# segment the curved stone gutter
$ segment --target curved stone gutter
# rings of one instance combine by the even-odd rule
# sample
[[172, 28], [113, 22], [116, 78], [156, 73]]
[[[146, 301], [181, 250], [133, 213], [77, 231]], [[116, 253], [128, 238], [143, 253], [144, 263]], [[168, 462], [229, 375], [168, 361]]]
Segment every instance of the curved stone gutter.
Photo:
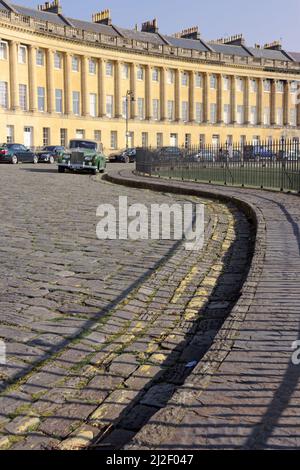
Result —
[[162, 180], [134, 175], [126, 170], [118, 175], [109, 176], [111, 181], [155, 190], [204, 196], [233, 202], [245, 211], [256, 222], [257, 231], [254, 257], [242, 295], [218, 334], [211, 348], [190, 376], [187, 382], [175, 394], [164, 409], [158, 412], [132, 440], [127, 449], [295, 449], [300, 446], [300, 427], [298, 419], [300, 367], [292, 362], [292, 344], [300, 338], [300, 289], [299, 284], [300, 262], [300, 212], [299, 199], [293, 195], [192, 183]]

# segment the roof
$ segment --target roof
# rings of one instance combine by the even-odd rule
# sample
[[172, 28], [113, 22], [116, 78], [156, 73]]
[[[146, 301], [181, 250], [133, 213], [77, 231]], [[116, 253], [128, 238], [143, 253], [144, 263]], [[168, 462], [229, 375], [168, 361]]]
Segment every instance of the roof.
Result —
[[122, 37], [131, 40], [150, 43], [158, 46], [166, 44], [183, 49], [195, 50], [201, 52], [207, 52], [212, 51], [233, 56], [262, 58], [266, 59], [284, 61], [293, 61], [300, 62], [300, 53], [294, 52], [290, 53], [280, 50], [276, 50], [242, 46], [243, 45], [219, 44], [220, 43], [206, 42], [201, 39], [193, 39], [179, 38], [167, 35], [163, 35], [156, 33], [138, 31], [112, 25], [99, 24], [87, 21], [65, 17], [61, 15], [9, 3], [5, 0], [0, 0], [0, 9], [8, 11], [11, 8], [21, 15], [33, 17], [37, 20], [46, 21], [63, 26], [70, 24], [76, 28], [113, 37]]

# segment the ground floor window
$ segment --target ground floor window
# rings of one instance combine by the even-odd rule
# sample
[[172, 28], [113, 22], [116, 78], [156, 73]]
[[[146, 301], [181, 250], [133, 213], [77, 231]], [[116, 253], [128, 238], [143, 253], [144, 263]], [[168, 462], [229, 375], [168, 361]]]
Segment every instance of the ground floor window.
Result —
[[117, 146], [117, 131], [111, 131], [111, 140], [110, 145], [111, 143], [111, 149], [115, 149], [119, 148]]
[[97, 142], [101, 142], [101, 131], [99, 130], [95, 130], [94, 133], [94, 140]]
[[163, 134], [161, 133], [157, 133], [157, 147], [159, 148], [163, 146]]
[[148, 134], [147, 132], [143, 132], [142, 135], [142, 147], [147, 147], [148, 145]]
[[7, 133], [7, 143], [13, 143], [14, 141], [14, 126], [11, 125], [7, 125], [7, 130], [6, 135]]
[[50, 128], [43, 128], [43, 146], [46, 146], [50, 145]]
[[178, 146], [178, 134], [172, 133], [170, 135], [170, 145], [175, 147]]
[[60, 130], [60, 145], [64, 147], [67, 147], [67, 129], [63, 128], [61, 129]]
[[185, 134], [185, 148], [187, 148], [191, 146], [191, 134]]
[[83, 129], [77, 129], [76, 132], [76, 139], [84, 139], [85, 137], [85, 130]]

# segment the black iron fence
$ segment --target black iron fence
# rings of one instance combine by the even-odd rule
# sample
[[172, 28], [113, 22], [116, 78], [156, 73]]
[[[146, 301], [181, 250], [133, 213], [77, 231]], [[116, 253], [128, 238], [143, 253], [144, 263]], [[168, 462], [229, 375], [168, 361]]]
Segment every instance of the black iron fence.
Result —
[[298, 140], [282, 140], [274, 142], [266, 142], [254, 144], [227, 144], [219, 146], [209, 145], [182, 147], [142, 148], [137, 149], [136, 166], [137, 172], [153, 176], [213, 183], [221, 183], [226, 185], [273, 189], [278, 189], [284, 191], [294, 191], [300, 193], [300, 145]]

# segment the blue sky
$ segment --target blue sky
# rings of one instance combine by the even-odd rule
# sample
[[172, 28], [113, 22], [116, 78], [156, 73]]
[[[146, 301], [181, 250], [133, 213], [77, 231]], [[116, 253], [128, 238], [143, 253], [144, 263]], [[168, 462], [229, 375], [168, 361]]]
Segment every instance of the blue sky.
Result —
[[[153, 0], [141, 2], [141, 0], [88, 0], [84, 1], [62, 0], [63, 10], [67, 16], [89, 20], [93, 12], [99, 11], [106, 8], [111, 8], [113, 21], [117, 25], [128, 27], [133, 27], [137, 22], [139, 26], [143, 22], [157, 17], [161, 33], [173, 33], [194, 25], [198, 25], [204, 39], [214, 39], [240, 33], [244, 34], [248, 45], [270, 42], [281, 39], [285, 48], [291, 51], [300, 51], [300, 30], [299, 26], [300, 12], [300, 0], [248, 0], [215, 0], [211, 1], [195, 0]], [[26, 0], [15, 0], [11, 3], [34, 7], [44, 1]]]

